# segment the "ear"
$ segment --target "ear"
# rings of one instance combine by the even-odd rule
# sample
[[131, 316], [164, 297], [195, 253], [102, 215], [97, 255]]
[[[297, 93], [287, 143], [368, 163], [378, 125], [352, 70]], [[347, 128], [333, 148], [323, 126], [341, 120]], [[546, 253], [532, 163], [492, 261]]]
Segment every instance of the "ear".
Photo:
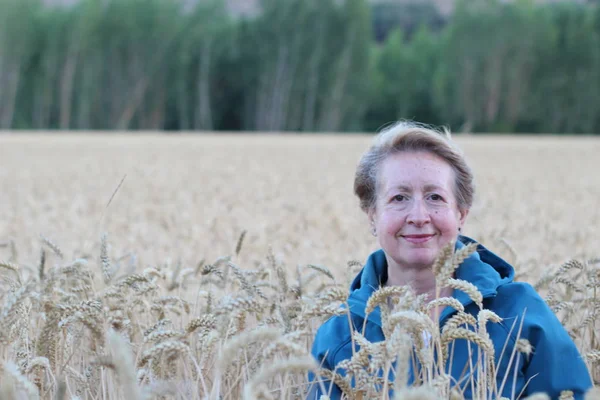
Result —
[[376, 222], [376, 211], [375, 207], [370, 207], [367, 212], [368, 219], [371, 226], [375, 226]]
[[459, 223], [461, 228], [465, 223], [467, 218], [467, 217], [469, 213], [469, 209], [460, 210], [459, 208]]

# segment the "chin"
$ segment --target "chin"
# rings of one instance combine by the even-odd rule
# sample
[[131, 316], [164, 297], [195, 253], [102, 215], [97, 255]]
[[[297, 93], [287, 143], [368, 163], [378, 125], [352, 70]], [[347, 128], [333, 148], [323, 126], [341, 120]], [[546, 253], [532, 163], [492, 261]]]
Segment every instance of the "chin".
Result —
[[421, 268], [427, 268], [432, 266], [437, 256], [435, 249], [429, 248], [424, 248], [396, 247], [388, 248], [381, 246], [388, 257], [398, 265], [401, 266]]
[[409, 255], [406, 259], [408, 265], [412, 265], [422, 267], [431, 267], [435, 261], [435, 257], [429, 252], [421, 252], [421, 254], [417, 254]]
[[411, 262], [410, 265], [413, 265], [414, 267], [423, 268], [431, 268], [435, 260], [433, 259], [418, 259]]

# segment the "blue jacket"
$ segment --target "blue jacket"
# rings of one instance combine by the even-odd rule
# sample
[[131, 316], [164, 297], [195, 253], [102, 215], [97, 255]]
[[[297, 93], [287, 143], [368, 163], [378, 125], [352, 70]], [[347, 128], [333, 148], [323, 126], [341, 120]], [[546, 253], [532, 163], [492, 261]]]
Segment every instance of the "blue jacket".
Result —
[[[509, 374], [501, 395], [510, 399], [544, 391], [553, 399], [558, 398], [561, 390], [573, 390], [576, 399], [583, 399], [585, 393], [592, 385], [588, 370], [574, 343], [552, 311], [530, 284], [514, 281], [514, 268], [479, 244], [478, 251], [465, 260], [456, 271], [455, 278], [472, 282], [484, 296], [484, 308], [492, 310], [504, 320], [500, 323], [488, 322], [487, 329], [495, 348], [498, 389], [505, 375]], [[348, 315], [329, 318], [317, 331], [312, 350], [312, 354], [323, 368], [333, 370], [340, 361], [351, 358], [353, 351]], [[387, 281], [387, 262], [382, 249], [370, 255], [365, 266], [351, 284], [348, 304], [353, 325], [362, 331], [366, 303], [372, 293], [380, 287], [380, 282]], [[464, 383], [465, 369], [469, 371], [468, 344], [465, 340], [455, 340], [450, 373], [455, 381], [461, 379]], [[385, 340], [381, 327], [380, 310], [376, 308], [368, 317], [363, 334], [371, 343]], [[517, 366], [514, 358], [511, 364], [509, 360], [518, 337], [528, 339], [535, 351], [527, 357], [521, 353]], [[480, 308], [463, 292], [455, 290], [453, 296], [464, 305], [465, 311], [476, 316]], [[342, 393], [337, 386], [326, 381], [324, 386], [327, 391], [331, 390], [331, 399], [339, 399]], [[457, 311], [447, 306], [441, 314], [439, 323], [440, 327]], [[314, 384], [309, 394], [309, 399], [319, 398], [322, 386]], [[457, 249], [475, 241], [461, 235], [457, 243]], [[471, 396], [471, 383], [462, 386], [466, 399]], [[408, 378], [413, 379], [412, 366]], [[518, 330], [521, 325], [521, 333], [517, 338]], [[516, 367], [516, 381], [513, 379]], [[474, 357], [477, 352], [471, 351]]]

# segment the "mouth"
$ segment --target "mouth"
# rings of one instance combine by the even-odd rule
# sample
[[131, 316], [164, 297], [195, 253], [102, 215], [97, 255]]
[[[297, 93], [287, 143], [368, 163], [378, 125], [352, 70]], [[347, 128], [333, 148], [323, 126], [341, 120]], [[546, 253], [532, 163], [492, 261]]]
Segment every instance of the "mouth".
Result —
[[435, 236], [434, 234], [415, 234], [413, 235], [401, 235], [402, 239], [403, 238], [410, 243], [419, 244], [427, 242]]

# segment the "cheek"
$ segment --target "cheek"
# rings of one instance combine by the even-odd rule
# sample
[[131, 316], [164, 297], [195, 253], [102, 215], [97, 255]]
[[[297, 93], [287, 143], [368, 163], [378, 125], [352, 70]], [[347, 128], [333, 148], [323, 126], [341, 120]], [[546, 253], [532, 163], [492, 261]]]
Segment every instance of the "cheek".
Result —
[[434, 214], [435, 224], [438, 229], [445, 235], [452, 234], [458, 229], [459, 223], [457, 216], [450, 209], [446, 212], [439, 211]]
[[387, 234], [394, 234], [401, 228], [402, 224], [402, 220], [397, 216], [392, 215], [392, 213], [387, 213], [380, 216], [379, 222], [378, 224], [381, 230]]

